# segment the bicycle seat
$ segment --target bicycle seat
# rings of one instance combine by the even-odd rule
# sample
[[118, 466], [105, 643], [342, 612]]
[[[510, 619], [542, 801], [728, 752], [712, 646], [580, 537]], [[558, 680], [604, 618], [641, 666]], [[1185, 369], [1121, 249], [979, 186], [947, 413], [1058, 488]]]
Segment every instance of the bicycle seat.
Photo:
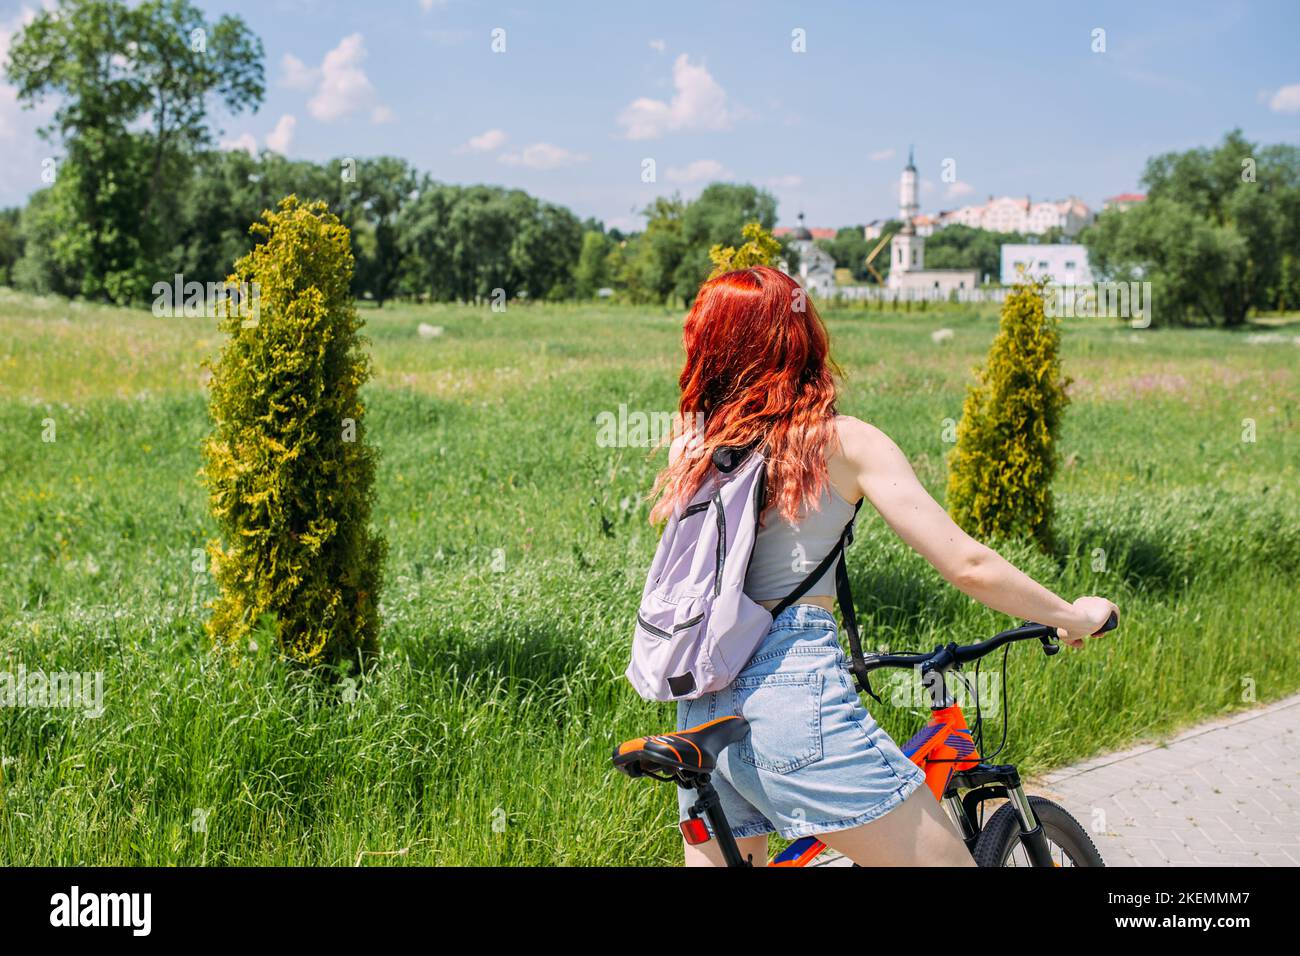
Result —
[[693, 728], [674, 733], [642, 737], [629, 740], [616, 747], [612, 759], [615, 767], [633, 777], [657, 771], [696, 773], [709, 773], [715, 769], [718, 757], [727, 747], [743, 738], [749, 732], [749, 723], [737, 715], [718, 718]]

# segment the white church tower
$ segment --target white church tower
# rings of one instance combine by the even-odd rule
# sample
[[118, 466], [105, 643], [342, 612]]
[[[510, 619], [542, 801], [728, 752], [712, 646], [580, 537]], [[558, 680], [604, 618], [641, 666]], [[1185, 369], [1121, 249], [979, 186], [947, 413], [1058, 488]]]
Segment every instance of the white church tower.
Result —
[[913, 149], [909, 146], [909, 160], [901, 175], [899, 195], [899, 218], [902, 223], [910, 225], [919, 212], [917, 181], [917, 170], [914, 163]]
[[891, 259], [890, 272], [887, 284], [889, 288], [900, 289], [905, 285], [905, 273], [924, 271], [924, 237], [916, 234], [913, 219], [920, 213], [917, 198], [917, 171], [914, 163], [913, 152], [909, 147], [909, 160], [900, 177], [900, 202], [899, 217], [902, 223], [901, 228], [891, 241]]

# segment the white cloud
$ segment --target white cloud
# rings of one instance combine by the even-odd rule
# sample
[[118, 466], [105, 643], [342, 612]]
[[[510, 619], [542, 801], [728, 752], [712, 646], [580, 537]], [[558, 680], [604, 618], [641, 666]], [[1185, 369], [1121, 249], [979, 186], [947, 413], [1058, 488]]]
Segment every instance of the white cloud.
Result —
[[736, 117], [736, 110], [729, 105], [727, 94], [702, 64], [692, 64], [684, 53], [677, 57], [673, 66], [673, 97], [667, 102], [646, 97], [636, 99], [621, 111], [617, 118], [618, 124], [623, 127], [625, 138], [632, 140], [656, 139], [668, 132], [687, 130], [724, 130], [730, 128]]
[[486, 131], [480, 135], [472, 137], [464, 144], [457, 148], [456, 152], [489, 152], [494, 151], [504, 146], [508, 139], [507, 135], [503, 130], [494, 128]]
[[266, 144], [268, 148], [283, 155], [287, 153], [291, 145], [296, 126], [296, 117], [286, 113], [280, 117], [272, 131], [266, 136]]
[[337, 47], [327, 53], [320, 69], [321, 81], [314, 97], [309, 101], [308, 109], [315, 118], [328, 122], [349, 115], [374, 98], [374, 89], [361, 66], [366, 54], [362, 34], [354, 33], [344, 38]]
[[319, 79], [319, 70], [308, 67], [299, 59], [291, 54], [286, 53], [282, 58], [281, 63], [283, 84], [291, 89], [302, 90], [309, 90], [315, 87]]
[[728, 178], [734, 175], [718, 161], [709, 159], [700, 159], [692, 162], [683, 167], [666, 167], [664, 174], [666, 179], [670, 182], [682, 184], [689, 184], [709, 180], [715, 180]]
[[1280, 87], [1269, 99], [1269, 109], [1275, 112], [1284, 113], [1293, 113], [1300, 112], [1300, 83]]
[[246, 132], [236, 138], [221, 140], [219, 145], [222, 150], [231, 151], [243, 150], [256, 159], [258, 150], [256, 138], [250, 133]]
[[662, 39], [651, 39], [649, 42], [649, 47], [657, 52], [663, 54], [666, 50], [666, 42]]
[[420, 0], [420, 6], [423, 11], [430, 12], [436, 8], [440, 8], [446, 6], [448, 0]]
[[868, 153], [868, 159], [872, 161], [882, 161], [892, 158], [895, 154], [894, 148], [887, 148]]
[[795, 174], [787, 174], [768, 178], [765, 184], [772, 188], [779, 189], [796, 189], [803, 185], [803, 180], [802, 176]]
[[313, 93], [307, 105], [308, 112], [318, 121], [331, 122], [348, 117], [364, 109], [369, 109], [371, 121], [376, 124], [394, 121], [395, 117], [391, 109], [378, 101], [377, 93], [362, 66], [367, 56], [363, 35], [354, 33], [343, 38], [336, 47], [327, 53], [319, 67], [310, 67], [291, 54], [285, 54], [281, 61], [283, 84], [289, 88]]
[[974, 187], [967, 183], [962, 181], [956, 181], [948, 185], [945, 195], [948, 198], [956, 198], [974, 193]]
[[552, 169], [575, 165], [587, 161], [587, 155], [571, 151], [549, 143], [541, 142], [526, 146], [520, 151], [502, 154], [499, 161], [505, 164], [541, 170]]

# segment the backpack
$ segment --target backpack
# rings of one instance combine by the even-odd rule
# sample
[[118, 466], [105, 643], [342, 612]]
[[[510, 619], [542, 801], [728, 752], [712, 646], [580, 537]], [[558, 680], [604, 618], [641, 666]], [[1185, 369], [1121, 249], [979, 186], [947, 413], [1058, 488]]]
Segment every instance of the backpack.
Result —
[[689, 503], [673, 512], [660, 540], [646, 580], [636, 618], [631, 658], [625, 675], [644, 699], [658, 701], [689, 700], [728, 686], [746, 664], [778, 615], [805, 594], [837, 560], [837, 597], [857, 662], [861, 655], [852, 600], [842, 555], [853, 539], [854, 518], [847, 523], [836, 545], [798, 586], [771, 611], [744, 594], [744, 584], [765, 500], [766, 459], [758, 448], [718, 448], [712, 455], [712, 468]]

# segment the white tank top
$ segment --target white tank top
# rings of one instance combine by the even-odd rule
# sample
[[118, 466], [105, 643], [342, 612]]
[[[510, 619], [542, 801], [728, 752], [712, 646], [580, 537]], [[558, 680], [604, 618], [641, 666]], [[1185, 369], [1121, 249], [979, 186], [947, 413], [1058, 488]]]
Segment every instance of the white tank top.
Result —
[[[817, 510], [804, 513], [797, 525], [788, 523], [772, 508], [764, 515], [766, 524], [758, 529], [743, 592], [754, 601], [781, 600], [790, 594], [837, 544], [845, 526], [853, 517], [855, 508], [841, 496], [827, 480]], [[833, 564], [804, 595], [834, 597], [835, 591], [835, 569]]]

